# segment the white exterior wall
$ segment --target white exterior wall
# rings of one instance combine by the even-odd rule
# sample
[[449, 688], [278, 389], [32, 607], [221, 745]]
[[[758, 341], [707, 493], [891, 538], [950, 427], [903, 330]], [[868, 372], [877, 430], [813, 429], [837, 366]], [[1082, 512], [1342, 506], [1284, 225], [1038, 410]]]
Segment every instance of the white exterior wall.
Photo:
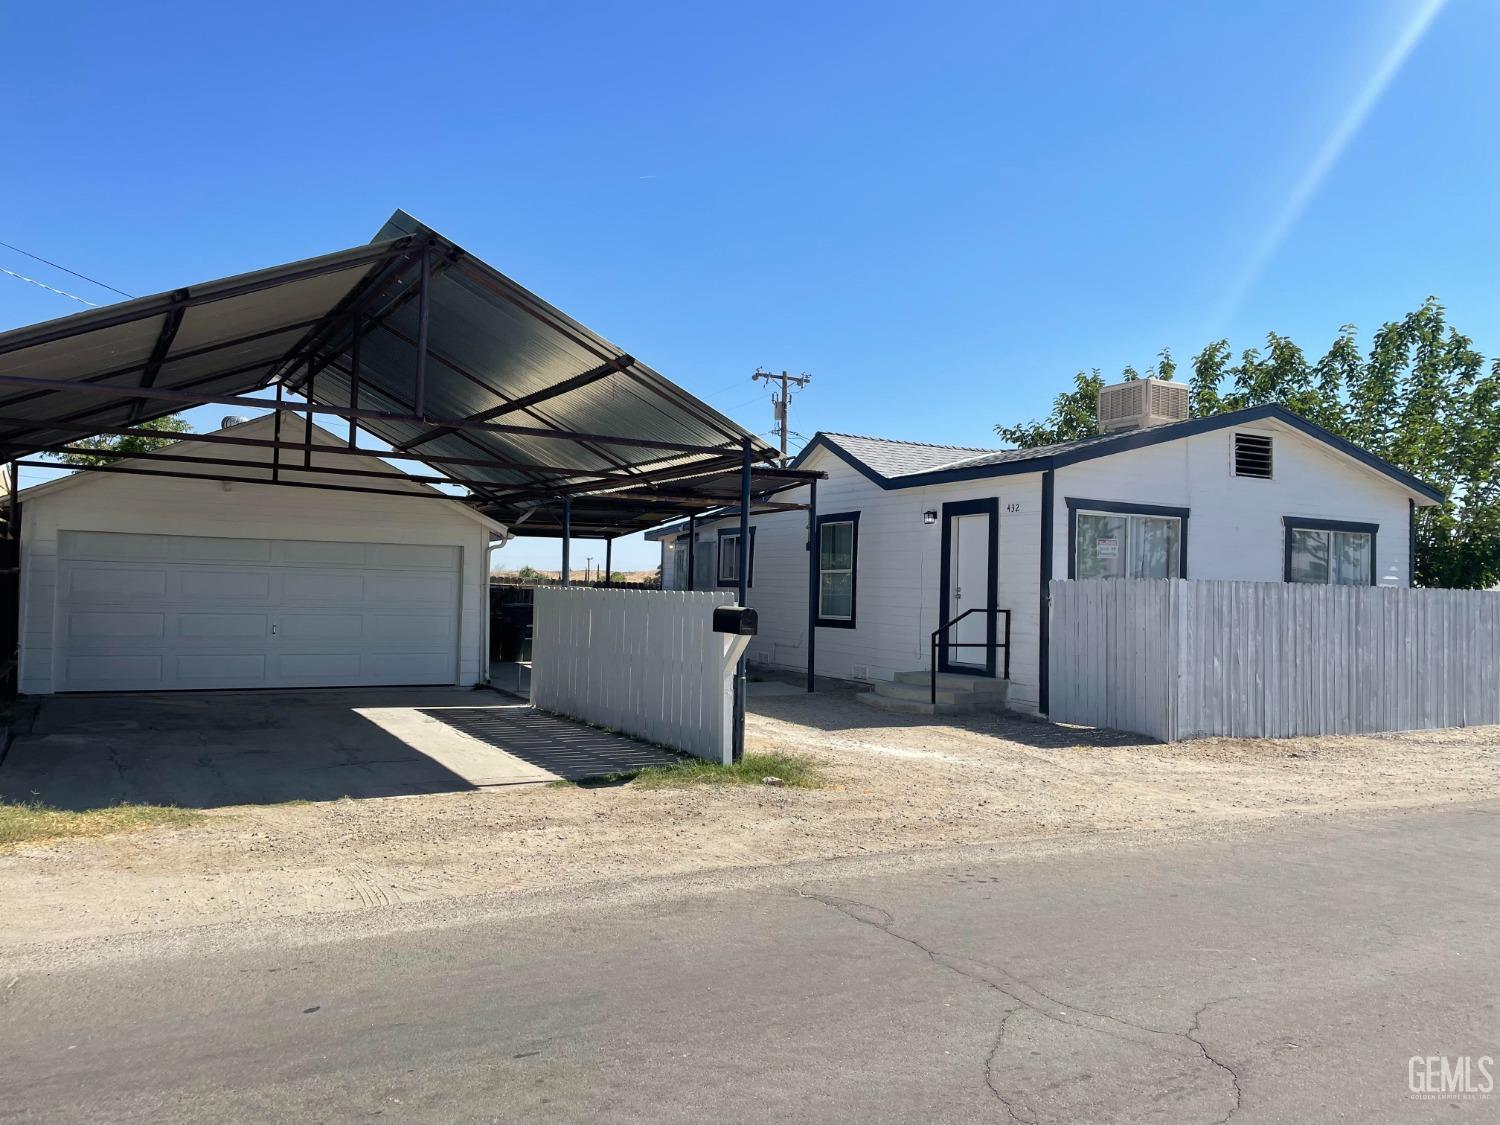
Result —
[[[234, 483], [226, 493], [221, 482], [88, 473], [80, 480], [22, 497], [20, 624], [20, 692], [49, 695], [54, 689], [59, 532], [66, 530], [345, 542], [365, 542], [458, 546], [461, 550], [458, 684], [467, 685], [486, 679], [485, 629], [488, 528], [454, 506], [431, 498], [394, 498], [358, 493]], [[265, 451], [233, 447], [184, 444], [178, 452], [260, 460]], [[346, 467], [391, 469], [373, 459], [331, 456], [313, 461]], [[223, 467], [204, 471], [246, 476], [261, 470]], [[261, 436], [255, 422], [236, 428], [237, 435]], [[391, 488], [386, 482], [357, 479], [344, 482]], [[323, 432], [318, 440], [336, 444], [337, 439]], [[189, 465], [171, 465], [173, 471], [193, 471]], [[319, 474], [322, 484], [338, 479]]]
[[[1240, 429], [1274, 435], [1274, 476], [1268, 481], [1233, 476], [1230, 428], [1065, 466], [1054, 471], [1053, 578], [1067, 578], [1068, 542], [1067, 497], [1187, 507], [1189, 577], [1282, 582], [1284, 544], [1283, 515], [1378, 524], [1375, 561], [1380, 585], [1408, 586], [1409, 490], [1285, 426], [1269, 421]], [[819, 514], [859, 511], [856, 628], [817, 630], [816, 669], [822, 676], [873, 681], [929, 666], [929, 634], [939, 623], [942, 523], [924, 527], [921, 514], [955, 501], [996, 497], [1000, 516], [997, 606], [1012, 610], [1011, 705], [1024, 710], [1037, 710], [1040, 604], [1041, 472], [932, 486], [884, 490], [828, 450], [821, 450], [803, 466], [829, 473], [818, 489]], [[748, 650], [751, 661], [781, 668], [804, 669], [808, 586], [805, 512], [758, 515], [750, 604], [760, 610], [759, 633]], [[698, 527], [698, 557], [712, 556], [718, 528], [731, 525], [733, 518]], [[674, 543], [663, 540], [663, 561], [669, 565]], [[782, 498], [805, 503], [806, 492], [795, 490]]]
[[[858, 511], [856, 628], [821, 627], [817, 631], [816, 670], [821, 676], [876, 681], [928, 666], [931, 632], [940, 624], [941, 522], [924, 526], [921, 513], [957, 501], [998, 496], [999, 523], [998, 607], [1012, 610], [1011, 703], [1020, 709], [1037, 709], [1039, 595], [1040, 475], [1036, 473], [930, 487], [884, 490], [834, 455], [822, 450], [801, 467], [826, 471], [830, 477], [817, 486], [819, 515]], [[750, 605], [759, 611], [759, 634], [750, 641], [750, 661], [787, 669], [804, 669], [808, 590], [807, 515], [803, 511], [753, 516], [756, 538]], [[712, 551], [719, 527], [732, 525], [733, 518], [699, 528], [697, 551]], [[804, 489], [779, 497], [792, 502], [807, 502]]]
[[1266, 421], [1236, 429], [1273, 436], [1273, 480], [1236, 477], [1232, 471], [1233, 427], [1086, 461], [1055, 470], [1053, 578], [1068, 578], [1068, 497], [1188, 507], [1188, 578], [1276, 582], [1283, 581], [1284, 515], [1376, 524], [1376, 572], [1378, 585], [1408, 587], [1409, 498], [1414, 495], [1393, 481], [1359, 465], [1326, 446], [1274, 421]]

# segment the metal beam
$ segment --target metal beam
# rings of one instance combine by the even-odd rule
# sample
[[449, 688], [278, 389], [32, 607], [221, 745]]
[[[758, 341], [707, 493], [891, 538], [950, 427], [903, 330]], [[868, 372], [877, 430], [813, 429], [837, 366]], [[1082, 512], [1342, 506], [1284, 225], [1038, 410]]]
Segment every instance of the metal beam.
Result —
[[564, 496], [562, 510], [562, 535], [560, 584], [565, 587], [570, 585], [571, 516], [571, 500]]
[[[391, 451], [357, 447], [317, 445], [314, 450], [320, 455], [354, 456], [384, 459], [395, 457], [419, 461], [428, 465], [452, 465], [553, 474], [560, 476], [591, 476], [599, 479], [594, 483], [616, 481], [629, 484], [633, 479], [629, 475], [596, 472], [488, 457], [464, 457], [445, 455], [404, 455]], [[191, 434], [182, 434], [181, 441], [251, 448], [279, 449], [294, 451], [301, 449], [301, 443], [285, 442], [226, 434]], [[100, 434], [158, 439], [163, 436], [161, 431], [135, 427], [113, 427], [71, 423], [49, 425], [49, 429], [72, 430], [82, 437]], [[74, 438], [51, 444], [34, 452], [56, 452]], [[0, 424], [27, 420], [0, 415]], [[0, 450], [11, 448], [0, 440]]]
[[[293, 481], [169, 470], [135, 469], [125, 466], [82, 465], [73, 467], [75, 471], [183, 479], [284, 487], [307, 488], [329, 491], [358, 493], [400, 498], [445, 500], [451, 503], [465, 503], [465, 499], [436, 492], [410, 492], [351, 485], [347, 486], [304, 481]], [[12, 463], [20, 466], [57, 470], [60, 466], [53, 462], [21, 459]]]
[[[488, 421], [506, 414], [526, 409], [537, 404], [581, 388], [626, 369], [635, 362], [633, 357], [625, 355], [544, 389], [509, 401], [497, 407], [470, 416], [470, 421]], [[446, 427], [438, 427], [400, 445], [402, 449], [410, 449], [454, 431]]]
[[[171, 453], [165, 451], [123, 452], [84, 447], [66, 446], [54, 452], [113, 458], [122, 461], [133, 461], [137, 460], [210, 465], [246, 469], [276, 469], [271, 461], [262, 462], [233, 458]], [[409, 474], [393, 469], [387, 472], [372, 470], [306, 464], [285, 466], [289, 471], [434, 484], [443, 484], [467, 488], [469, 483], [460, 479], [435, 475]], [[326, 447], [314, 447], [315, 452], [322, 453]], [[54, 468], [78, 467], [55, 464]]]
[[413, 236], [403, 236], [397, 239], [344, 252], [332, 260], [307, 265], [269, 277], [261, 271], [231, 285], [212, 283], [183, 290], [124, 302], [5, 334], [11, 338], [0, 342], [0, 355], [165, 314], [178, 307], [190, 308], [340, 271], [383, 259], [406, 248]]
[[[187, 309], [179, 304], [167, 313], [140, 380], [140, 386], [148, 388], [153, 386], [160, 371], [168, 356]], [[144, 400], [136, 400], [132, 408], [130, 419], [133, 423], [138, 421], [145, 408], [146, 404]], [[185, 290], [179, 290], [176, 295], [183, 297], [187, 295]]]
[[807, 657], [806, 684], [808, 693], [815, 692], [815, 657], [820, 567], [820, 548], [817, 519], [817, 483], [815, 479], [809, 483], [807, 538], [808, 556], [808, 605], [806, 622], [807, 636]]
[[[749, 574], [751, 563], [751, 483], [753, 463], [753, 443], [749, 438], [743, 440], [742, 451], [740, 517], [738, 548], [738, 583], [737, 594], [738, 604], [743, 607], [748, 605]], [[732, 746], [732, 760], [737, 764], [743, 760], [745, 745], [745, 720], [747, 681], [747, 656], [742, 652], [737, 664], [735, 674], [734, 723]]]
[[[724, 445], [708, 446], [657, 439], [557, 429], [544, 429], [485, 422], [471, 422], [465, 419], [449, 419], [441, 423], [456, 430], [496, 433], [552, 440], [587, 441], [633, 448], [657, 449], [721, 457], [733, 451]], [[201, 396], [160, 388], [123, 388], [74, 383], [67, 388], [76, 392], [128, 397], [135, 396], [188, 405], [221, 405], [253, 409], [267, 409], [267, 401], [243, 396]], [[429, 421], [416, 416], [383, 411], [359, 410], [316, 404], [313, 408], [314, 413], [350, 418], [413, 424]], [[18, 376], [0, 375], [0, 386], [59, 388], [57, 381]], [[298, 404], [286, 404], [270, 408], [300, 413], [308, 408]], [[38, 420], [38, 428], [45, 428], [45, 421]], [[776, 456], [771, 452], [760, 456], [767, 458]]]

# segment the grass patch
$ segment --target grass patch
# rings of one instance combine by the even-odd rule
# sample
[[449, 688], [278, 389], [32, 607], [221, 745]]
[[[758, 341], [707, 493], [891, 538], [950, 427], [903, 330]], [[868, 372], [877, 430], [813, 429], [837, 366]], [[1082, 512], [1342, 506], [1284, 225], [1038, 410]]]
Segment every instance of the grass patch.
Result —
[[141, 804], [124, 804], [79, 812], [58, 809], [38, 803], [16, 803], [0, 801], [0, 852], [24, 844], [63, 838], [93, 837], [154, 827], [183, 827], [197, 824], [207, 819], [202, 813], [173, 807]]
[[678, 765], [650, 767], [633, 774], [632, 784], [640, 789], [677, 788], [698, 785], [761, 785], [765, 777], [777, 777], [791, 788], [818, 788], [822, 783], [821, 773], [810, 760], [792, 755], [747, 753], [741, 763], [727, 766], [692, 759]]

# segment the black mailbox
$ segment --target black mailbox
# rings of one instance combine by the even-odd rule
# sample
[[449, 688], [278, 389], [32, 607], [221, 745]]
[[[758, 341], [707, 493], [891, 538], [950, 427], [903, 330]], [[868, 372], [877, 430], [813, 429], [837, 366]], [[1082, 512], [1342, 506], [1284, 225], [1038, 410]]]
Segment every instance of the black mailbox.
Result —
[[713, 619], [713, 628], [715, 632], [744, 636], [753, 636], [757, 634], [758, 622], [757, 612], [754, 608], [733, 606], [720, 606], [714, 608]]

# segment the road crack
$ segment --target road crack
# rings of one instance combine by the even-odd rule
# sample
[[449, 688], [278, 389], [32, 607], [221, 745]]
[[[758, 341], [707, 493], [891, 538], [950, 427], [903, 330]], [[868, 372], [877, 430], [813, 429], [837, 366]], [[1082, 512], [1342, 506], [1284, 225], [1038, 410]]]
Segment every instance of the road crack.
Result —
[[1212, 1125], [1224, 1125], [1240, 1107], [1243, 1093], [1237, 1072], [1210, 1052], [1199, 1038], [1201, 1017], [1211, 1007], [1236, 997], [1221, 997], [1200, 1007], [1186, 1032], [1151, 1027], [1112, 1014], [1085, 1008], [1057, 998], [993, 963], [945, 953], [896, 928], [894, 916], [883, 908], [838, 896], [799, 890], [799, 897], [811, 899], [921, 952], [934, 964], [1004, 996], [1015, 1003], [1003, 1016], [984, 1060], [985, 1085], [1014, 1121], [1035, 1125], [1038, 1120], [1032, 1107], [1024, 1106], [1024, 1117], [1013, 1100], [1001, 1092], [995, 1080], [995, 1064], [1004, 1046], [1009, 1020], [1023, 1008], [1059, 1025], [1101, 1034], [1155, 1050], [1180, 1051], [1184, 1045], [1228, 1077], [1232, 1102], [1227, 1114]]

